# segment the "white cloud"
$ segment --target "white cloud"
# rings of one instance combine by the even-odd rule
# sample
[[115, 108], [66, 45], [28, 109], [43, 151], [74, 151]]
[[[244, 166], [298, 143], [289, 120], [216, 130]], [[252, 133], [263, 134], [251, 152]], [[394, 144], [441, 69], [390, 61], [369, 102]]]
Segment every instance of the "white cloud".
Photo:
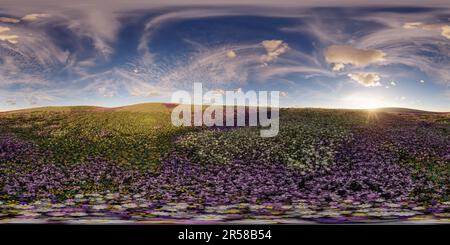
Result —
[[403, 28], [408, 29], [415, 29], [420, 27], [424, 24], [421, 22], [408, 22], [404, 24], [403, 23]]
[[235, 52], [233, 50], [229, 50], [231, 51], [228, 51], [226, 55], [227, 55], [227, 57], [231, 58], [235, 58], [237, 56]]
[[343, 69], [345, 64], [350, 64], [358, 67], [362, 67], [366, 66], [370, 64], [377, 63], [383, 61], [386, 54], [381, 51], [376, 50], [372, 50], [358, 49], [353, 47], [349, 45], [332, 45], [326, 49], [324, 54], [327, 63], [334, 64], [333, 70], [336, 71]]
[[335, 71], [339, 71], [344, 69], [345, 67], [345, 65], [341, 63], [336, 63], [333, 67], [333, 69], [331, 70]]
[[450, 26], [443, 26], [442, 29], [441, 35], [449, 39], [450, 39]]
[[5, 27], [0, 26], [0, 41], [6, 41], [13, 44], [17, 44], [19, 36], [10, 34], [9, 35], [10, 29], [11, 28]]
[[262, 62], [267, 63], [276, 59], [281, 55], [285, 53], [289, 48], [288, 44], [284, 42], [281, 40], [266, 40], [261, 43], [262, 45], [265, 49], [267, 53], [261, 57]]
[[392, 86], [396, 86], [397, 85], [395, 81], [391, 81], [390, 83]]
[[376, 73], [352, 73], [347, 75], [354, 81], [366, 87], [372, 87], [381, 86], [380, 80], [380, 76]]
[[12, 24], [18, 23], [21, 21], [18, 19], [6, 17], [0, 17], [0, 22], [7, 23], [14, 23]]
[[50, 17], [50, 14], [44, 13], [31, 13], [33, 14], [28, 14], [21, 18], [24, 21], [35, 21], [42, 18], [46, 18]]

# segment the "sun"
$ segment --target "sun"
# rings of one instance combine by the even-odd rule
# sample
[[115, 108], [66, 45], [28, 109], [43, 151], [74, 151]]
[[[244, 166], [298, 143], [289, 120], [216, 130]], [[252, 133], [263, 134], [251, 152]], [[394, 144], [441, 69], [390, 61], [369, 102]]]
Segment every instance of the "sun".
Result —
[[384, 102], [379, 100], [375, 98], [361, 98], [360, 106], [364, 108], [362, 109], [374, 109], [378, 108], [383, 107], [384, 103]]
[[367, 94], [353, 94], [344, 98], [343, 99], [344, 103], [349, 107], [357, 109], [374, 109], [378, 108], [385, 107], [387, 106], [386, 102], [383, 98], [383, 97]]

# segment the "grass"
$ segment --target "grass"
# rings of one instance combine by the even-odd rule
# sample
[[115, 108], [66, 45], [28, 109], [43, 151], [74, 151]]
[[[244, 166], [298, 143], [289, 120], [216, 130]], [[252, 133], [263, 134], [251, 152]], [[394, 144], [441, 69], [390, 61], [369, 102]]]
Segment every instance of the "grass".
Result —
[[[306, 176], [320, 175], [306, 179], [322, 178], [326, 181], [334, 180], [323, 187], [331, 193], [353, 193], [355, 188], [347, 186], [351, 182], [360, 189], [365, 187], [368, 192], [379, 191], [391, 191], [377, 186], [384, 183], [383, 177], [367, 176], [365, 166], [375, 173], [383, 173], [384, 169], [399, 169], [385, 165], [391, 163], [412, 172], [407, 174], [399, 173], [399, 179], [412, 177], [419, 181], [416, 186], [426, 186], [427, 189], [418, 189], [410, 192], [424, 199], [437, 199], [448, 200], [444, 193], [449, 190], [450, 166], [450, 155], [445, 155], [450, 143], [450, 131], [447, 114], [375, 112], [369, 112], [362, 110], [282, 109], [280, 113], [280, 130], [278, 136], [271, 138], [261, 138], [259, 134], [260, 128], [235, 128], [231, 130], [172, 126], [170, 120], [172, 104], [149, 103], [113, 108], [83, 106], [73, 107], [51, 107], [30, 109], [0, 114], [0, 137], [12, 135], [20, 140], [34, 144], [41, 152], [35, 156], [41, 158], [38, 162], [64, 167], [81, 165], [93, 158], [99, 158], [125, 168], [150, 170], [154, 173], [160, 169], [162, 161], [175, 154], [185, 156], [194, 164], [212, 165], [217, 164], [227, 165], [236, 161], [251, 162], [259, 161], [268, 164], [282, 164]], [[108, 189], [111, 184], [107, 180], [98, 182], [102, 187], [91, 184], [92, 189]], [[9, 163], [5, 163], [5, 171], [20, 171]], [[393, 185], [388, 187], [395, 191], [404, 193], [397, 186]], [[352, 172], [351, 181], [347, 181], [347, 172]], [[63, 191], [74, 193], [70, 186]], [[334, 179], [343, 182], [335, 185]], [[27, 166], [29, 171], [33, 171], [33, 166]], [[436, 192], [434, 188], [439, 188], [442, 192]]]
[[49, 152], [45, 160], [62, 164], [82, 162], [89, 157], [101, 157], [122, 164], [129, 164], [155, 168], [163, 154], [169, 152], [172, 147], [173, 138], [187, 129], [173, 127], [170, 122], [170, 110], [162, 104], [142, 104], [112, 109], [93, 107], [56, 107], [40, 108], [1, 114], [1, 134], [13, 134], [22, 139], [30, 141], [38, 145], [45, 152]]

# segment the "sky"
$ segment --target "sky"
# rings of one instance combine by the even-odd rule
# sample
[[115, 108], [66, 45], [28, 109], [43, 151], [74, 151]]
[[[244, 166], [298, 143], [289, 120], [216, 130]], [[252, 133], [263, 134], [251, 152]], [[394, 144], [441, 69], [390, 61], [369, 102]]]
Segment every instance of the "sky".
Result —
[[326, 0], [288, 1], [201, 1], [119, 1], [115, 0], [71, 1], [39, 0], [35, 1], [1, 0], [0, 9], [0, 111], [43, 106], [90, 105], [112, 107], [145, 102], [170, 102], [172, 93], [178, 90], [191, 90], [194, 82], [202, 83], [205, 91], [214, 91], [220, 94], [227, 90], [280, 91], [280, 106], [299, 107], [353, 108], [404, 107], [436, 111], [450, 111], [450, 1], [375, 1], [334, 1]]

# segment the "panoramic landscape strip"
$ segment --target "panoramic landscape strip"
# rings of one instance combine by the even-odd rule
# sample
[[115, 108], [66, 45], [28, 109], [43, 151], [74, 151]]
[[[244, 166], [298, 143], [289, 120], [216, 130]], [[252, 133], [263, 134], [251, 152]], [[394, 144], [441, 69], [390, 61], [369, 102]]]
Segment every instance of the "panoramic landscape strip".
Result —
[[[200, 241], [219, 240], [209, 229], [233, 236], [230, 241], [249, 240], [260, 235], [262, 240], [279, 239], [286, 230], [297, 241], [306, 241], [303, 236], [310, 235], [316, 240], [341, 238], [358, 241], [388, 237], [388, 232], [374, 232], [361, 240], [353, 236], [361, 234], [353, 224], [396, 224], [445, 224], [450, 225], [450, 7], [449, 0], [360, 0], [226, 0], [153, 0], [0, 0], [0, 231], [12, 236], [6, 229], [16, 228], [20, 237], [52, 237], [58, 230], [86, 227], [84, 232], [72, 230], [64, 241], [79, 234], [109, 232], [105, 237], [122, 236], [121, 227], [130, 232], [144, 231], [143, 237], [155, 242], [157, 238]], [[319, 236], [306, 231], [312, 227], [339, 227], [341, 235], [335, 236], [324, 230]], [[421, 230], [404, 236], [432, 238], [430, 231]], [[26, 228], [35, 231], [47, 228], [53, 234], [33, 236]]]

